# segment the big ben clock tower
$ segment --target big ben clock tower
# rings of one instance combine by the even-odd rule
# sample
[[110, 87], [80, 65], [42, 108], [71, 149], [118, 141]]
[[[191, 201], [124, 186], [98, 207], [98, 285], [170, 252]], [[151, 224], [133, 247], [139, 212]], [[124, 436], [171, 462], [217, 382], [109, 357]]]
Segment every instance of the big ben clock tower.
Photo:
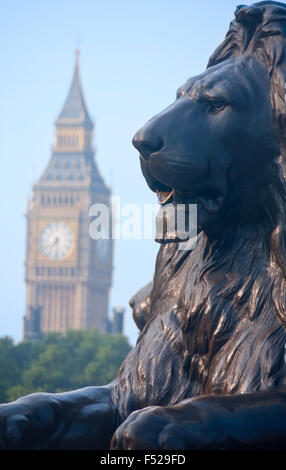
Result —
[[24, 320], [24, 338], [35, 338], [52, 331], [64, 333], [70, 329], [86, 329], [95, 327], [103, 333], [106, 329], [108, 310], [108, 302], [112, 276], [112, 240], [99, 240], [92, 240], [89, 235], [89, 209], [92, 204], [97, 203], [110, 204], [110, 192], [99, 173], [94, 158], [94, 151], [92, 145], [94, 126], [88, 111], [82, 90], [77, 50], [72, 83], [65, 103], [55, 123], [56, 133], [56, 140], [49, 163], [39, 180], [33, 187], [33, 200], [28, 204], [27, 215], [27, 234], [25, 267], [27, 292], [26, 297], [26, 314]]

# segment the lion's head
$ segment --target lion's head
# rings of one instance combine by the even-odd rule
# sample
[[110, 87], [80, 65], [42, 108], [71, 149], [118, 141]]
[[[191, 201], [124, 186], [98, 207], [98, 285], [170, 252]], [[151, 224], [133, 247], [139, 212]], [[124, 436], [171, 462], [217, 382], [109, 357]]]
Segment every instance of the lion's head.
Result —
[[257, 3], [249, 7], [239, 6], [225, 39], [211, 57], [206, 72], [189, 79], [178, 91], [176, 100], [166, 109], [151, 119], [134, 137], [133, 143], [139, 151], [142, 170], [149, 187], [158, 193], [159, 199], [168, 203], [196, 203], [198, 208], [198, 224], [200, 229], [216, 233], [228, 227], [241, 226], [247, 227], [262, 226], [264, 231], [272, 233], [280, 223], [285, 213], [285, 187], [280, 164], [286, 156], [285, 147], [286, 110], [285, 97], [286, 59], [286, 4], [266, 1]]

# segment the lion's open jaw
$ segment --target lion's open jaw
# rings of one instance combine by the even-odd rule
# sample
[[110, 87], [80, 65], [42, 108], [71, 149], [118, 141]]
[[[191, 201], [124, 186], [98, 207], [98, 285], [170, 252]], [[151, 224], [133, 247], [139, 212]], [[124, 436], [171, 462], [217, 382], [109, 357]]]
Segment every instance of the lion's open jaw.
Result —
[[189, 192], [181, 192], [174, 188], [162, 187], [156, 191], [160, 209], [156, 217], [156, 235], [155, 240], [160, 243], [172, 242], [186, 242], [191, 240], [196, 236], [198, 227], [197, 212], [197, 206], [194, 213], [194, 205], [202, 207], [208, 213], [214, 215], [221, 209], [225, 198], [222, 194], [211, 190], [200, 191], [200, 195]]
[[171, 189], [168, 191], [156, 191], [157, 195], [158, 202], [162, 207], [170, 203], [181, 204], [201, 204], [206, 211], [211, 214], [216, 214], [222, 207], [224, 200], [224, 196], [221, 194], [215, 191], [208, 190], [199, 195], [189, 192], [182, 192], [175, 189]]

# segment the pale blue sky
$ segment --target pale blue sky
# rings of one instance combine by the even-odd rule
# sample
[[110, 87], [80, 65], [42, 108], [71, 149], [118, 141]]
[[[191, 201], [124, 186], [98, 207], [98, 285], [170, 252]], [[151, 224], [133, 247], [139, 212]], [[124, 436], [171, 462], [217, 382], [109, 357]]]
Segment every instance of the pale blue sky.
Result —
[[[1, 168], [0, 203], [1, 218], [0, 245], [0, 336], [9, 334], [18, 341], [22, 334], [22, 318], [25, 313], [24, 259], [25, 253], [25, 214], [26, 197], [50, 158], [51, 146], [54, 142], [54, 121], [65, 99], [72, 76], [75, 47], [81, 47], [80, 61], [83, 86], [90, 112], [95, 122], [95, 143], [98, 165], [107, 182], [114, 184], [114, 195], [119, 195], [123, 203], [154, 203], [157, 199], [148, 189], [140, 172], [137, 153], [131, 144], [132, 135], [148, 119], [165, 107], [174, 99], [176, 90], [188, 77], [203, 70], [211, 53], [223, 38], [239, 0], [207, 0], [200, 2], [193, 0], [120, 0], [71, 0], [27, 1], [16, 0], [8, 2], [2, 1], [0, 7], [1, 80], [0, 93], [1, 110], [0, 119], [1, 138], [0, 143]], [[127, 309], [125, 332], [134, 344], [137, 329], [133, 325], [128, 302], [133, 293], [152, 278], [158, 245], [153, 241], [135, 241], [116, 241], [114, 283], [111, 299], [113, 305], [124, 305]]]

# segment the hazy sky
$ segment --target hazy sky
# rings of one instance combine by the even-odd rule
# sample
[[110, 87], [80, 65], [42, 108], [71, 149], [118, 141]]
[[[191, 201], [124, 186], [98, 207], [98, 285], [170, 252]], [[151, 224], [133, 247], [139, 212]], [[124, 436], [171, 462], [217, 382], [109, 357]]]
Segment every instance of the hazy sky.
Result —
[[[74, 51], [78, 46], [81, 50], [80, 61], [83, 86], [90, 112], [95, 122], [95, 134], [96, 160], [106, 181], [114, 186], [114, 194], [121, 197], [122, 203], [155, 203], [157, 198], [147, 187], [140, 171], [137, 151], [130, 145], [133, 134], [148, 119], [168, 105], [175, 97], [176, 90], [188, 77], [204, 70], [209, 56], [224, 37], [238, 1], [230, 0], [206, 0], [201, 2], [193, 0], [112, 0], [50, 0], [46, 2], [33, 0], [6, 2], [2, 0], [0, 6], [1, 81], [0, 146], [1, 163], [0, 208], [1, 212], [0, 251], [1, 268], [0, 275], [0, 336], [10, 335], [18, 341], [22, 334], [22, 319], [25, 313], [24, 259], [25, 253], [25, 217], [26, 197], [31, 191], [32, 184], [39, 178], [49, 160], [54, 139], [54, 121], [62, 106], [70, 85], [74, 62]], [[128, 300], [135, 292], [152, 278], [158, 245], [153, 241], [116, 241], [111, 304], [127, 307], [125, 332], [134, 344], [138, 332], [132, 321]]]

